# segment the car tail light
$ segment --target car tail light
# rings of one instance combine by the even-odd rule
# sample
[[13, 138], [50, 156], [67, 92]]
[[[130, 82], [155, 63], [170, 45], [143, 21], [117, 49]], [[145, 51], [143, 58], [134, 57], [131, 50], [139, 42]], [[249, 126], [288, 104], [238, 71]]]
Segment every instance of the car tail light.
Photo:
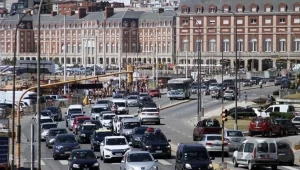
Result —
[[256, 159], [256, 153], [257, 155], [256, 149], [255, 147], [253, 153], [253, 158]]
[[213, 144], [211, 143], [206, 143], [206, 145], [211, 146]]
[[225, 138], [225, 141], [228, 143], [230, 143], [230, 140], [227, 138]]

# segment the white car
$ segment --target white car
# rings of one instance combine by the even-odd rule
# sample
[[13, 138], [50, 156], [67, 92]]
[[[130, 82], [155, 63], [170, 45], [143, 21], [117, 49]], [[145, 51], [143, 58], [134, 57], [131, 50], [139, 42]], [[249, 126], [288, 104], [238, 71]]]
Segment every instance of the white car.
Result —
[[[51, 117], [51, 111], [47, 110], [42, 110], [40, 113], [40, 118], [42, 119], [46, 117], [46, 118]], [[38, 116], [36, 113], [35, 119], [37, 120]]]
[[129, 114], [129, 109], [128, 104], [126, 99], [113, 99], [112, 101], [113, 103], [112, 108], [111, 110], [115, 111], [116, 114]]
[[57, 123], [53, 123], [49, 122], [51, 123], [45, 123], [41, 124], [41, 131], [42, 129], [41, 136], [41, 140], [46, 140], [47, 135], [48, 135], [50, 129], [53, 128], [57, 128]]
[[128, 142], [124, 136], [106, 136], [103, 141], [100, 145], [100, 158], [105, 162], [109, 159], [118, 158], [122, 158], [125, 153], [129, 150], [130, 150], [131, 142], [128, 143]]
[[132, 115], [116, 115], [114, 119], [113, 120], [113, 131], [115, 134], [119, 134], [120, 130], [120, 126], [122, 119], [134, 118], [134, 116]]
[[108, 105], [109, 104], [97, 104], [93, 105], [90, 112], [92, 116], [93, 121], [94, 120], [96, 120], [100, 117], [100, 113], [104, 111], [109, 111], [110, 109]]
[[142, 108], [141, 111], [139, 111], [138, 117], [141, 122], [141, 124], [151, 122], [151, 123], [153, 122], [158, 125], [160, 124], [160, 117], [159, 110], [156, 108]]
[[113, 118], [117, 115], [113, 113], [106, 113], [99, 116], [101, 117], [99, 119], [103, 127], [107, 127], [105, 128], [110, 129], [112, 128], [112, 122]]
[[[40, 122], [40, 124], [47, 123], [54, 123], [54, 121], [52, 117], [41, 117]], [[35, 119], [36, 123], [38, 119]]]

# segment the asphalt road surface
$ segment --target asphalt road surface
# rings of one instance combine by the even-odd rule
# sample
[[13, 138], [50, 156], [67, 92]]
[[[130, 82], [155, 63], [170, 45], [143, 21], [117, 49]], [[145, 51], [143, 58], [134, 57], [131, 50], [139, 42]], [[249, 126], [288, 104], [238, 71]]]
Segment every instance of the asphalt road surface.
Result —
[[[147, 126], [159, 127], [164, 133], [171, 142], [172, 146], [177, 146], [178, 143], [193, 143], [192, 139], [192, 135], [193, 125], [189, 120], [196, 116], [197, 109], [197, 100], [192, 100], [193, 101], [176, 106], [161, 111], [161, 116], [162, 118], [161, 125], [149, 125]], [[52, 149], [47, 149], [44, 142], [42, 142], [41, 152], [42, 154], [42, 160], [41, 164], [43, 170], [49, 170], [68, 169], [68, 164], [67, 160], [53, 160], [52, 155]], [[34, 123], [29, 116], [22, 119], [22, 143], [21, 147], [22, 157], [25, 162], [30, 160], [30, 143], [27, 142], [27, 139], [30, 139], [30, 124]], [[250, 100], [259, 97], [265, 97], [270, 94], [279, 87], [267, 87], [269, 88], [257, 89], [252, 89], [251, 91], [247, 91], [249, 101]], [[204, 105], [205, 112], [221, 107], [221, 100], [212, 99], [210, 96], [203, 97]], [[174, 157], [170, 159], [158, 159], [159, 169], [165, 170], [174, 169], [175, 162]], [[119, 169], [119, 165], [120, 161], [105, 163], [104, 164], [101, 160], [100, 165], [100, 170], [114, 170]], [[170, 100], [164, 96], [161, 98], [155, 98], [154, 101], [162, 107], [170, 104]], [[300, 167], [281, 166], [279, 169], [284, 170], [299, 170]], [[227, 162], [230, 169], [246, 169], [244, 168], [233, 168], [230, 157], [224, 159]], [[137, 108], [130, 108], [130, 114], [137, 114]], [[90, 148], [90, 144], [81, 144], [81, 148]], [[217, 156], [214, 162], [219, 163], [221, 162], [221, 158]], [[65, 127], [65, 122], [61, 121], [58, 126], [61, 127]], [[87, 114], [89, 114], [90, 108], [86, 107], [85, 110]], [[233, 103], [233, 101], [225, 101], [225, 105], [228, 104]], [[287, 137], [288, 140], [292, 140], [292, 138]], [[99, 151], [95, 153], [99, 156]], [[171, 149], [176, 150], [176, 148], [174, 147]], [[191, 98], [195, 99], [195, 95]]]

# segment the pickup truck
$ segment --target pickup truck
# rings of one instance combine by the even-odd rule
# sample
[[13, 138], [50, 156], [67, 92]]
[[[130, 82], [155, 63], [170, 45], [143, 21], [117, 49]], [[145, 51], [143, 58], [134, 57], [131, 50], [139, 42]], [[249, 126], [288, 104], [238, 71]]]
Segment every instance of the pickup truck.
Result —
[[218, 120], [216, 119], [204, 119], [200, 121], [195, 126], [193, 132], [193, 139], [194, 141], [198, 141], [201, 140], [202, 136], [205, 134], [221, 134], [221, 131], [222, 129]]

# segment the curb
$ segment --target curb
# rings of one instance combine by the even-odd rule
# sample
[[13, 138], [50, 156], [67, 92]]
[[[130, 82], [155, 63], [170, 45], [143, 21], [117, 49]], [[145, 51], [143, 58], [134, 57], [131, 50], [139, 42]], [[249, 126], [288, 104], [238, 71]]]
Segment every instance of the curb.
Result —
[[158, 109], [163, 110], [164, 110], [178, 105], [186, 103], [191, 101], [190, 98], [189, 100], [185, 100], [171, 104], [164, 106]]

